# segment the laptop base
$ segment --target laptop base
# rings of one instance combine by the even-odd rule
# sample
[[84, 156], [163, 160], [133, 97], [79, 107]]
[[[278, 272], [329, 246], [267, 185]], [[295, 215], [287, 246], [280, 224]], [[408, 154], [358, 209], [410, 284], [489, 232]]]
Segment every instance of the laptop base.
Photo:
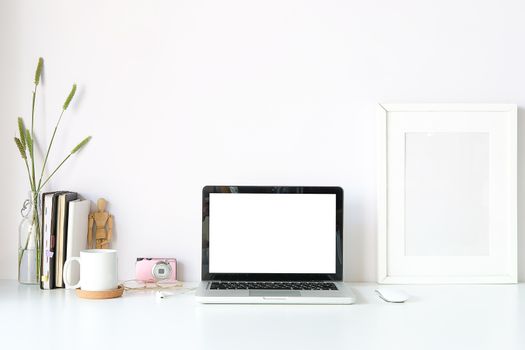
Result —
[[210, 281], [202, 281], [196, 292], [196, 298], [198, 302], [206, 304], [333, 304], [342, 305], [355, 303], [356, 299], [354, 294], [351, 289], [347, 287], [341, 282], [334, 282], [337, 286], [338, 290], [263, 290], [210, 290]]

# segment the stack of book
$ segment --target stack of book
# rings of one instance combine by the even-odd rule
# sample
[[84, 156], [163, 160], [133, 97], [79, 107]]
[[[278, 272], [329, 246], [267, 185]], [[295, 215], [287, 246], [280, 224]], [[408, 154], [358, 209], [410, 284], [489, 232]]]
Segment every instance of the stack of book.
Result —
[[[86, 249], [88, 221], [90, 206], [90, 200], [78, 200], [78, 194], [74, 192], [64, 191], [50, 192], [42, 194], [42, 245], [43, 251], [40, 284], [41, 289], [64, 288], [63, 275], [63, 266], [68, 257], [79, 256], [80, 250]], [[68, 280], [74, 282], [79, 279], [79, 269], [78, 265], [74, 264], [69, 272]]]

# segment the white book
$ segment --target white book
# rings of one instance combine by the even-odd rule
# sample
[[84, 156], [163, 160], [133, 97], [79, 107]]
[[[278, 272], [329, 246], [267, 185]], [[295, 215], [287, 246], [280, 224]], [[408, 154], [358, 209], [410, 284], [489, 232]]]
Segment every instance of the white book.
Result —
[[[69, 202], [68, 225], [68, 233], [66, 255], [67, 260], [72, 257], [79, 257], [80, 251], [87, 248], [87, 242], [88, 220], [90, 209], [90, 200], [81, 200], [77, 199]], [[68, 281], [75, 285], [78, 282], [80, 273], [78, 264], [73, 263], [68, 272]]]

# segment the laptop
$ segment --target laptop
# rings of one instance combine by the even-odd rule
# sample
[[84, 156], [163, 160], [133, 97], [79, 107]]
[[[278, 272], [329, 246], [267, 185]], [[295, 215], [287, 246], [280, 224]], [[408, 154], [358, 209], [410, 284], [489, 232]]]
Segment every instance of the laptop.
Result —
[[343, 268], [343, 190], [339, 187], [240, 186], [205, 186], [202, 192], [202, 280], [196, 292], [196, 299], [202, 303], [258, 303], [279, 304], [283, 303], [306, 304], [351, 304], [355, 302], [355, 297], [350, 288], [342, 284]]

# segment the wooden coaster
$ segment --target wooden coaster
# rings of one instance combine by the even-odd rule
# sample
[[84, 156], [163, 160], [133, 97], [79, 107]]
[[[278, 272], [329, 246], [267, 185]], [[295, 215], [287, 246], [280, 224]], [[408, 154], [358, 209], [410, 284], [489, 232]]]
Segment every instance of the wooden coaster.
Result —
[[108, 299], [121, 297], [123, 295], [124, 289], [123, 285], [119, 285], [117, 289], [105, 291], [91, 291], [81, 290], [80, 288], [76, 289], [76, 295], [81, 298], [90, 299]]

